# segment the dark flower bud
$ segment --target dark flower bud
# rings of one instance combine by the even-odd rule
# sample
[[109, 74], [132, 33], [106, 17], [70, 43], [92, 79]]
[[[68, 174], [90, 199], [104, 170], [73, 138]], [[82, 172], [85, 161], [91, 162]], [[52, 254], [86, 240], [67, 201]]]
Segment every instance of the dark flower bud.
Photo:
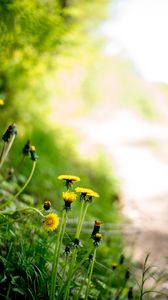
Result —
[[119, 264], [122, 265], [124, 262], [125, 258], [123, 254], [120, 256]]
[[75, 238], [74, 242], [74, 246], [77, 248], [78, 246], [79, 248], [80, 242], [78, 238]]
[[93, 257], [93, 254], [89, 254], [89, 258], [88, 256], [89, 261], [92, 261]]
[[49, 210], [51, 206], [51, 203], [48, 199], [46, 202], [45, 200], [43, 207], [45, 210]]
[[26, 144], [24, 146], [22, 150], [23, 155], [28, 156], [30, 152], [31, 147], [31, 143], [29, 139]]
[[10, 168], [8, 172], [8, 176], [11, 177], [12, 177], [15, 171], [14, 168]]
[[101, 242], [102, 235], [100, 233], [96, 233], [94, 237], [93, 238], [94, 242], [93, 240], [93, 244], [96, 246], [99, 246], [100, 240]]
[[117, 269], [118, 265], [117, 263], [112, 263], [112, 269], [113, 271]]
[[36, 161], [38, 157], [36, 151], [35, 146], [31, 145], [30, 148], [30, 152], [31, 160]]
[[127, 280], [130, 278], [130, 274], [129, 270], [126, 270], [125, 277], [126, 281]]
[[131, 286], [128, 291], [128, 299], [133, 299], [133, 288]]
[[15, 134], [16, 136], [17, 132], [17, 129], [15, 124], [13, 124], [9, 126], [4, 134], [3, 133], [2, 140], [5, 142], [9, 142], [9, 141], [11, 137], [11, 136]]
[[100, 230], [100, 226], [104, 223], [102, 221], [96, 220], [95, 221], [95, 222], [93, 230], [91, 235], [92, 239], [96, 234], [97, 232], [98, 234]]
[[65, 248], [65, 254], [68, 255], [70, 254], [70, 248], [71, 247], [67, 246]]

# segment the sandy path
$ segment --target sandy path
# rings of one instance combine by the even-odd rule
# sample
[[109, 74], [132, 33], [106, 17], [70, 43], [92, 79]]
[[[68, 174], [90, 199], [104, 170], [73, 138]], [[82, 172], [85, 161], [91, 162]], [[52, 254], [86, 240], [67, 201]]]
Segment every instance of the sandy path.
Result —
[[133, 234], [127, 237], [130, 245], [131, 253], [135, 259], [140, 261], [144, 259], [145, 253], [151, 252], [151, 261], [159, 265], [164, 265], [167, 263], [166, 256], [168, 256], [168, 122], [152, 122], [144, 120], [131, 110], [118, 109], [112, 110], [108, 107], [104, 108], [98, 106], [91, 114], [84, 118], [67, 120], [68, 125], [76, 129], [80, 136], [81, 142], [79, 146], [79, 151], [84, 155], [93, 155], [97, 148], [103, 150], [109, 158], [109, 163], [115, 168], [115, 172], [121, 184], [123, 208], [123, 213], [128, 217], [132, 224], [132, 227], [138, 229], [138, 234]]

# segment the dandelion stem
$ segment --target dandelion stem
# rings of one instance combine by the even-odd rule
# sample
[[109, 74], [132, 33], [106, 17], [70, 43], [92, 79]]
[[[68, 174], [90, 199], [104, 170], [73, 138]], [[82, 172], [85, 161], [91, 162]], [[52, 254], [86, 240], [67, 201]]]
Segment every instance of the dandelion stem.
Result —
[[65, 292], [63, 299], [64, 300], [65, 300], [69, 299], [69, 295], [70, 287], [71, 280], [73, 276], [73, 272], [76, 260], [77, 254], [77, 248], [74, 248], [73, 251], [72, 256], [71, 263], [69, 267], [68, 274], [69, 275], [67, 281]]
[[6, 143], [4, 141], [3, 146], [0, 156], [0, 163], [1, 163], [3, 155], [5, 148]]
[[57, 276], [58, 262], [59, 259], [62, 242], [65, 230], [66, 220], [66, 212], [64, 209], [63, 211], [60, 226], [58, 233], [58, 236], [56, 241], [54, 254], [52, 268], [51, 280], [50, 297], [49, 299], [52, 300], [54, 300], [55, 297], [56, 283]]
[[80, 201], [82, 202], [81, 205], [80, 213], [77, 226], [75, 237], [78, 238], [79, 238], [80, 234], [81, 221], [82, 219], [84, 207], [85, 201], [84, 200]]
[[0, 168], [1, 168], [10, 150], [16, 136], [16, 134], [13, 134], [11, 139], [9, 143], [8, 142], [7, 146], [5, 150], [5, 142], [1, 153], [0, 162]]
[[79, 227], [79, 236], [82, 228], [82, 227], [86, 214], [89, 204], [89, 202], [86, 202], [86, 203], [82, 216], [81, 221]]
[[96, 246], [95, 246], [93, 254], [93, 258], [91, 262], [90, 271], [88, 277], [88, 281], [86, 289], [85, 298], [85, 300], [89, 299], [88, 298], [89, 290], [92, 276], [93, 270], [94, 265], [96, 256], [96, 250], [97, 250]]
[[23, 163], [25, 159], [25, 155], [23, 155], [20, 160], [18, 164], [15, 169], [15, 173], [17, 173], [20, 169], [23, 164]]
[[[74, 248], [72, 255], [71, 264], [70, 264], [68, 273], [69, 275], [67, 280], [67, 284], [64, 296], [64, 300], [68, 299], [69, 295], [71, 279], [72, 279], [74, 272], [76, 260], [78, 248]], [[79, 239], [80, 234], [87, 210], [89, 203], [90, 202], [85, 202], [84, 198], [82, 201], [80, 213], [77, 226], [75, 237], [77, 239]]]
[[68, 264], [67, 265], [68, 261], [68, 256], [66, 253], [66, 257], [62, 272], [61, 282], [60, 283], [60, 287], [58, 293], [58, 299], [57, 300], [61, 299], [63, 287], [63, 284], [65, 276], [66, 269]]
[[88, 277], [90, 271], [91, 265], [90, 263], [87, 271], [83, 280], [83, 284], [81, 284], [81, 285], [78, 292], [77, 297], [76, 296], [75, 300], [78, 300], [81, 294], [83, 286], [85, 283]]
[[28, 208], [20, 209], [21, 210], [8, 211], [0, 212], [0, 215], [12, 215], [10, 214], [15, 213], [15, 215], [18, 211], [18, 213], [22, 213], [23, 211], [23, 213], [27, 211], [32, 210], [36, 212], [43, 217], [44, 217], [44, 216], [40, 210], [36, 208], [32, 207], [26, 207]]
[[0, 206], [0, 208], [2, 208], [6, 206], [11, 203], [11, 201], [18, 197], [23, 191], [27, 186], [29, 183], [33, 175], [35, 169], [36, 163], [36, 161], [33, 161], [33, 164], [31, 172], [26, 182], [22, 188], [13, 196], [7, 201], [3, 204]]
[[33, 164], [31, 172], [26, 182], [22, 188], [15, 194], [13, 198], [17, 198], [23, 191], [27, 186], [29, 183], [33, 175], [35, 169], [36, 163], [36, 161], [33, 161]]

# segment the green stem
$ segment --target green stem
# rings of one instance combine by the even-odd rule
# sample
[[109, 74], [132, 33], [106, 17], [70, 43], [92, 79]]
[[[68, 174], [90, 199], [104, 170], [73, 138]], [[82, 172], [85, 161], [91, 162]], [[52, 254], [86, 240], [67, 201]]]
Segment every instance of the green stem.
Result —
[[19, 209], [21, 210], [10, 211], [0, 212], [0, 215], [10, 215], [10, 214], [18, 212], [18, 213], [22, 212], [20, 213], [24, 212], [23, 213], [27, 211], [32, 210], [36, 212], [41, 216], [44, 217], [44, 216], [41, 211], [36, 208], [32, 207], [27, 207], [29, 208]]
[[78, 221], [77, 226], [75, 237], [75, 238], [79, 238], [80, 234], [80, 227], [83, 214], [84, 207], [85, 201], [83, 200], [81, 200], [81, 206], [80, 213]]
[[18, 197], [23, 191], [27, 186], [29, 183], [33, 175], [35, 169], [36, 163], [36, 161], [33, 161], [33, 164], [31, 172], [27, 180], [22, 188], [13, 196], [7, 201], [3, 204], [0, 206], [0, 208], [4, 208], [6, 206], [11, 203], [11, 201]]
[[81, 285], [78, 292], [77, 297], [76, 296], [75, 300], [78, 300], [81, 294], [82, 290], [83, 287], [85, 283], [87, 278], [88, 278], [89, 272], [90, 272], [91, 264], [89, 264], [89, 267], [85, 275], [83, 282], [83, 284], [81, 284]]
[[[22, 213], [22, 212], [24, 213], [26, 211], [32, 210], [39, 214], [40, 216], [44, 217], [44, 216], [41, 211], [33, 207], [29, 207], [27, 208], [18, 210], [10, 212], [11, 211], [0, 212], [0, 215], [7, 215], [9, 216], [13, 214], [11, 213], [16, 214], [18, 211], [18, 213]], [[19, 220], [23, 219], [26, 216], [19, 216], [19, 217], [13, 220], [8, 221], [8, 222], [2, 223], [1, 222], [0, 227], [6, 225], [16, 222]]]
[[[68, 274], [69, 274], [68, 278], [65, 292], [63, 300], [68, 299], [69, 295], [70, 288], [70, 284], [75, 270], [75, 266], [77, 254], [77, 248], [74, 248], [72, 256], [71, 265], [70, 263]], [[76, 231], [75, 238], [79, 239], [80, 234], [85, 217], [89, 203], [87, 202], [86, 204], [85, 200], [82, 200], [81, 208], [79, 217]]]
[[54, 254], [53, 259], [52, 269], [51, 280], [50, 297], [49, 299], [52, 300], [54, 300], [55, 297], [56, 283], [57, 276], [58, 262], [60, 254], [61, 246], [65, 229], [66, 219], [66, 212], [64, 209], [63, 211], [60, 226], [58, 233], [58, 236], [56, 241]]
[[83, 256], [83, 259], [79, 262], [77, 266], [74, 270], [73, 275], [75, 273], [80, 266], [82, 266], [82, 265], [88, 257], [91, 252], [91, 250], [89, 250], [86, 254], [87, 255]]
[[33, 161], [33, 164], [31, 172], [26, 182], [22, 188], [13, 196], [14, 199], [18, 197], [23, 191], [27, 186], [32, 178], [35, 168], [36, 164], [36, 161]]
[[85, 296], [85, 300], [89, 299], [88, 298], [89, 290], [92, 276], [94, 264], [95, 263], [96, 253], [97, 248], [95, 247], [94, 249], [92, 263], [91, 261], [90, 273], [89, 274], [87, 286]]
[[76, 260], [77, 254], [77, 248], [74, 248], [73, 251], [72, 256], [71, 263], [69, 267], [68, 274], [69, 275], [67, 281], [65, 292], [63, 299], [63, 300], [67, 300], [69, 297], [70, 286], [72, 277], [73, 277], [73, 273]]
[[82, 216], [79, 228], [79, 236], [82, 228], [82, 227], [86, 214], [89, 204], [89, 202], [86, 202], [86, 203]]
[[58, 299], [56, 300], [60, 300], [62, 296], [63, 287], [63, 283], [65, 278], [64, 279], [66, 270], [68, 263], [67, 265], [68, 261], [68, 256], [66, 253], [66, 257], [62, 272], [62, 275], [59, 289], [58, 294], [58, 298], [57, 296]]
[[0, 181], [1, 184], [3, 181], [7, 181], [9, 179], [15, 174], [18, 172], [22, 165], [25, 159], [25, 156], [23, 156], [20, 161], [17, 167], [15, 168], [13, 173], [9, 175], [8, 175], [1, 180]]
[[4, 141], [3, 146], [0, 156], [0, 163], [1, 163], [3, 155], [5, 148], [6, 143]]
[[3, 147], [3, 153], [1, 153], [0, 168], [1, 168], [10, 150], [16, 136], [17, 135], [13, 134], [11, 139], [9, 143], [8, 143], [6, 148], [4, 152], [4, 148], [6, 147]]
[[17, 173], [20, 169], [23, 164], [23, 163], [25, 159], [25, 155], [24, 154], [21, 158], [20, 162], [18, 164], [15, 169], [15, 173]]

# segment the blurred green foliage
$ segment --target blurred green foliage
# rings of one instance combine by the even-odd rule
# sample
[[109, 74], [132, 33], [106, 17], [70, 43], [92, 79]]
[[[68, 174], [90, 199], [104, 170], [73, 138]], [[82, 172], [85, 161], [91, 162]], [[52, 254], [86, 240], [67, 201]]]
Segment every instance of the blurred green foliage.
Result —
[[108, 0], [104, 4], [99, 0], [90, 1], [60, 0], [52, 0], [48, 1], [38, 0], [34, 1], [26, 0], [21, 1], [17, 0], [0, 0], [0, 62], [1, 67], [0, 74], [0, 97], [6, 101], [7, 111], [4, 108], [1, 118], [5, 120], [14, 116], [15, 120], [23, 118], [25, 114], [28, 120], [32, 118], [28, 113], [38, 115], [39, 109], [36, 107], [42, 107], [45, 103], [47, 99], [47, 91], [45, 83], [47, 73], [58, 68], [60, 65], [59, 57], [73, 56], [80, 55], [81, 48], [84, 52], [91, 47], [91, 38], [93, 31], [100, 22], [107, 14], [107, 8]]
[[[60, 85], [64, 92], [67, 90], [66, 84], [61, 86], [62, 82], [56, 82], [56, 73], [62, 71], [66, 65], [72, 66], [73, 62], [82, 57], [84, 58], [84, 63], [90, 64], [96, 57], [96, 48], [92, 45], [98, 43], [95, 30], [102, 20], [107, 17], [108, 0], [104, 1], [103, 6], [100, 0], [89, 1], [83, 0], [79, 1], [71, 0], [49, 0], [51, 1], [39, 0], [34, 1], [26, 0], [9, 0], [5, 1], [0, 1], [0, 63], [1, 67], [0, 74], [0, 98], [4, 99], [5, 105], [0, 107], [1, 129], [1, 134], [10, 123], [17, 122], [19, 139], [14, 145], [13, 150], [10, 154], [9, 167], [12, 161], [12, 167], [16, 168], [22, 148], [27, 139], [31, 139], [36, 148], [39, 155], [39, 159], [33, 182], [30, 186], [30, 189], [38, 198], [41, 185], [44, 189], [43, 197], [55, 198], [55, 186], [56, 176], [62, 173], [75, 173], [80, 176], [84, 173], [86, 178], [89, 174], [89, 179], [85, 184], [91, 185], [93, 182], [95, 189], [97, 179], [101, 182], [106, 174], [99, 172], [100, 179], [94, 177], [95, 167], [88, 166], [81, 163], [81, 159], [75, 154], [74, 146], [77, 142], [70, 129], [66, 128], [64, 129], [57, 125], [52, 128], [51, 124], [48, 122], [49, 114], [52, 109], [51, 102], [51, 98], [55, 96], [54, 104], [56, 108], [63, 99], [59, 95]], [[26, 176], [30, 164], [26, 161], [21, 172]], [[113, 192], [113, 188], [108, 192], [106, 186], [102, 185], [102, 190], [104, 195], [109, 193], [110, 197]], [[69, 100], [68, 98], [63, 106], [66, 106]]]

